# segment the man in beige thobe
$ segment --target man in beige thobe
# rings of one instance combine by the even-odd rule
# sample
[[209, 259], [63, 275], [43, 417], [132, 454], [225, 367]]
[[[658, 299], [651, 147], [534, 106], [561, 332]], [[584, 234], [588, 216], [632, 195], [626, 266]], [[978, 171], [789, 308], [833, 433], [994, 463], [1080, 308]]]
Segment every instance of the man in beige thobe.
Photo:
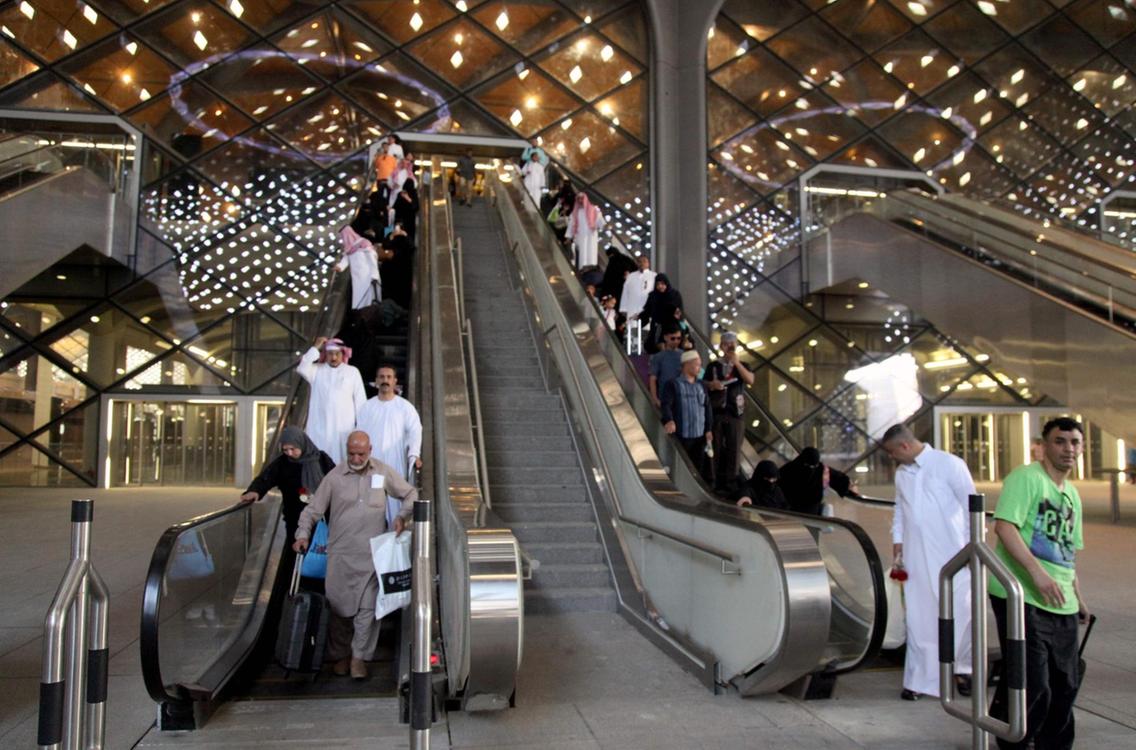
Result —
[[307, 551], [312, 530], [320, 517], [327, 513], [329, 529], [326, 592], [332, 615], [329, 632], [327, 657], [336, 661], [333, 672], [361, 680], [367, 677], [366, 661], [372, 658], [379, 632], [375, 609], [378, 587], [369, 540], [388, 530], [385, 514], [388, 494], [402, 501], [401, 509], [393, 524], [393, 530], [400, 534], [410, 518], [417, 492], [396, 469], [371, 457], [371, 444], [366, 432], [354, 431], [347, 438], [347, 460], [328, 472], [299, 518], [293, 547], [298, 553]]

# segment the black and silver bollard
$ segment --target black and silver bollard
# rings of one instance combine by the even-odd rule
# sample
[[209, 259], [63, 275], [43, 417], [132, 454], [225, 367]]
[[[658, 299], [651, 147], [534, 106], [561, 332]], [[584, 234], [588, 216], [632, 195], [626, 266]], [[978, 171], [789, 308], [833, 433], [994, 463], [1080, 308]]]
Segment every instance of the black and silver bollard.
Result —
[[[986, 542], [985, 495], [969, 495], [971, 541], [944, 565], [940, 573], [939, 613], [940, 702], [948, 713], [972, 725], [972, 749], [986, 750], [991, 732], [1002, 739], [1017, 741], [1024, 737], [1026, 730], [1024, 593], [1021, 584]], [[1008, 723], [990, 717], [987, 687], [987, 569], [1007, 590], [1008, 643], [1003, 644], [1003, 679], [1007, 687]], [[955, 695], [954, 650], [954, 576], [966, 567], [970, 568], [971, 584], [973, 677], [970, 705], [964, 709]]]
[[72, 534], [71, 543], [71, 560], [45, 618], [45, 626], [37, 743], [39, 747], [70, 750], [103, 748], [105, 741], [105, 711], [109, 659], [107, 641], [109, 594], [107, 587], [90, 562], [91, 523], [93, 518], [93, 503], [90, 499], [74, 500], [71, 507]]
[[412, 565], [412, 607], [414, 615], [410, 681], [410, 747], [414, 750], [429, 750], [433, 713], [431, 681], [432, 607], [433, 597], [431, 551], [430, 542], [432, 529], [430, 501], [419, 499], [414, 503], [414, 557]]

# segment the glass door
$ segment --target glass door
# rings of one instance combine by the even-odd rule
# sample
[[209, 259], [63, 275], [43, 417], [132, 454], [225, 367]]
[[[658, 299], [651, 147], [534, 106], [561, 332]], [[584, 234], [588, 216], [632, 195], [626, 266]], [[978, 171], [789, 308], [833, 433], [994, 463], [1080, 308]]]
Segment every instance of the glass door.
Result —
[[110, 447], [110, 474], [112, 486], [165, 485], [231, 485], [234, 480], [237, 406], [232, 402], [114, 401], [111, 415], [113, 434]]

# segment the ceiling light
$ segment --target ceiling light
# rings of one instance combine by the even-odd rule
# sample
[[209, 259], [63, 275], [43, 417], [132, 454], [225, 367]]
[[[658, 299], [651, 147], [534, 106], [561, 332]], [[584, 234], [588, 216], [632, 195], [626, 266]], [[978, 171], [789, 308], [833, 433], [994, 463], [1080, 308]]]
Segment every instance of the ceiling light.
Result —
[[523, 120], [523, 116], [519, 109], [515, 109], [512, 113], [509, 118], [509, 120], [514, 127], [518, 127]]
[[194, 35], [193, 39], [194, 43], [200, 50], [204, 51], [208, 44], [207, 38], [203, 34], [200, 30], [197, 30]]
[[455, 69], [460, 67], [463, 62], [463, 57], [460, 51], [455, 51], [450, 59], [450, 63]]
[[496, 19], [495, 24], [500, 31], [504, 31], [508, 26], [510, 21], [507, 12], [503, 10]]
[[22, 14], [26, 16], [29, 20], [34, 19], [36, 10], [34, 8], [27, 0], [23, 0], [20, 4], [19, 9]]
[[415, 12], [409, 20], [409, 24], [413, 31], [417, 32], [422, 28], [423, 24], [423, 20], [419, 13]]
[[99, 18], [97, 12], [89, 5], [84, 5], [83, 10], [83, 15], [92, 25], [97, 24]]
[[525, 100], [524, 105], [526, 109], [535, 109], [538, 105], [538, 99], [534, 96], [528, 96]]
[[582, 77], [583, 73], [579, 65], [575, 65], [569, 73], [569, 77], [573, 84], [578, 82]]
[[466, 12], [468, 8], [467, 4], [466, 4], [465, 0], [456, 0], [455, 7], [461, 12]]
[[230, 0], [228, 6], [231, 12], [235, 17], [240, 18], [243, 14], [244, 8], [239, 0]]
[[600, 55], [603, 61], [610, 61], [614, 54], [613, 48], [609, 45], [605, 45], [601, 50]]
[[585, 136], [579, 143], [579, 149], [581, 153], [587, 153], [591, 146], [591, 142], [589, 137]]
[[629, 71], [625, 71], [620, 78], [619, 81], [622, 84], [626, 84], [632, 80], [632, 73]]

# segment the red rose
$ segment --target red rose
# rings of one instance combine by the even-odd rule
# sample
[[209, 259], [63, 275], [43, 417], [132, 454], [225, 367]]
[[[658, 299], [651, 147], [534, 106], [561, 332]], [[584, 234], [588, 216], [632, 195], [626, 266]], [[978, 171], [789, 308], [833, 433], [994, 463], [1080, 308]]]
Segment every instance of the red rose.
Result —
[[904, 568], [893, 567], [890, 572], [890, 578], [902, 583], [908, 579], [908, 574]]

